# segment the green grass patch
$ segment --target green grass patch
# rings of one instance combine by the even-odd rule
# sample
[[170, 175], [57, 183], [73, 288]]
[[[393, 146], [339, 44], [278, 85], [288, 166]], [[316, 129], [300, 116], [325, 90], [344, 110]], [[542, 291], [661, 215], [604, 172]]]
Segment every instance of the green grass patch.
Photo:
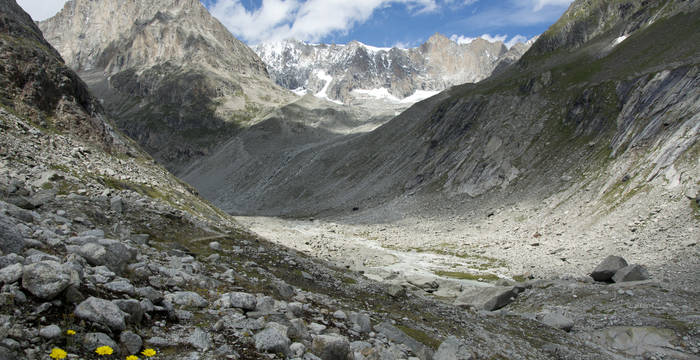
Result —
[[434, 338], [426, 333], [420, 330], [415, 329], [401, 324], [397, 324], [396, 327], [412, 338], [421, 343], [435, 350], [437, 350], [441, 343], [439, 339]]
[[438, 276], [446, 277], [463, 280], [479, 281], [484, 282], [494, 282], [500, 279], [497, 275], [492, 274], [488, 273], [484, 274], [477, 274], [464, 272], [446, 271], [439, 270], [434, 272]]

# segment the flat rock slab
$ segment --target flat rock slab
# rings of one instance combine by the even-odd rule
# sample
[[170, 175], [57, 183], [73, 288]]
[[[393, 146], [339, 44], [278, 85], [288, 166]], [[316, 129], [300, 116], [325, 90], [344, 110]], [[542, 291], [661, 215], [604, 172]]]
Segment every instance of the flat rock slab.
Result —
[[108, 327], [115, 332], [122, 332], [126, 327], [125, 319], [127, 316], [117, 305], [110, 301], [94, 297], [90, 297], [77, 306], [74, 312], [76, 317], [101, 324]]
[[596, 332], [592, 334], [592, 340], [606, 347], [626, 354], [632, 356], [641, 356], [647, 353], [656, 355], [663, 354], [672, 358], [688, 358], [683, 354], [673, 350], [673, 342], [677, 340], [676, 336], [672, 330], [652, 327], [611, 327]]
[[462, 307], [469, 307], [489, 311], [493, 311], [501, 308], [511, 303], [517, 297], [517, 293], [515, 287], [509, 287], [497, 286], [495, 287], [485, 287], [466, 291], [456, 299], [454, 305]]

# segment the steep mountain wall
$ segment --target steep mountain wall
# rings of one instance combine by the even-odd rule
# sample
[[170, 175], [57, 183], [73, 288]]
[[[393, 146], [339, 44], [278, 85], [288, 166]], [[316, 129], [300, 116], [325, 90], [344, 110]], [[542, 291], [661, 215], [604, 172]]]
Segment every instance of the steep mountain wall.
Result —
[[236, 39], [196, 0], [101, 1], [74, 0], [66, 3], [62, 11], [54, 17], [39, 24], [48, 41], [56, 47], [66, 60], [67, 64], [77, 71], [103, 103], [108, 112], [114, 117], [120, 129], [138, 141], [146, 150], [172, 170], [176, 170], [248, 124], [253, 119], [268, 108], [293, 99], [293, 95], [276, 86], [269, 78], [263, 63], [247, 46]]

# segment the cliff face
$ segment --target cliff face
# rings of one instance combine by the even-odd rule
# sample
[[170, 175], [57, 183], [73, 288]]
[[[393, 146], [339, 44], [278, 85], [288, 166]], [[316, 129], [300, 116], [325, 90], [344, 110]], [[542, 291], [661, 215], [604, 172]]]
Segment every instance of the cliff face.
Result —
[[74, 0], [67, 3], [58, 15], [39, 24], [49, 43], [56, 47], [66, 60], [67, 64], [83, 77], [97, 96], [103, 99], [105, 108], [113, 115], [120, 129], [135, 139], [149, 152], [173, 170], [202, 155], [218, 142], [245, 126], [267, 108], [289, 101], [294, 96], [279, 88], [269, 79], [263, 63], [247, 46], [236, 39], [196, 0], [156, 0], [125, 2]]
[[501, 42], [491, 42], [481, 39], [477, 39], [467, 44], [458, 44], [442, 35], [436, 34], [418, 48], [406, 49], [373, 47], [355, 41], [345, 45], [313, 45], [291, 40], [282, 42], [260, 44], [254, 48], [266, 64], [273, 79], [283, 87], [350, 104], [358, 94], [372, 94], [397, 101], [416, 95], [416, 101], [424, 99], [420, 94], [433, 94], [455, 85], [480, 81], [491, 75], [495, 68], [514, 62], [529, 48], [530, 44], [520, 44], [509, 49]]

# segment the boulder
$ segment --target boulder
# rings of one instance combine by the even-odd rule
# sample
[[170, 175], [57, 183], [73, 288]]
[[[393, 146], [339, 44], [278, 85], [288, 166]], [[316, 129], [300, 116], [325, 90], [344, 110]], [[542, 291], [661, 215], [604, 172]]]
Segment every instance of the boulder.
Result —
[[13, 222], [6, 216], [0, 213], [0, 251], [6, 255], [10, 253], [21, 254], [25, 246], [23, 237], [17, 228], [14, 222]]
[[140, 324], [143, 318], [144, 314], [144, 310], [139, 301], [135, 299], [118, 299], [111, 301], [116, 305], [124, 312], [128, 315], [127, 320], [129, 323], [136, 324]]
[[48, 300], [52, 299], [58, 295], [70, 285], [71, 281], [71, 275], [63, 265], [53, 260], [46, 260], [24, 266], [22, 278], [22, 287], [39, 298]]
[[128, 354], [137, 354], [141, 349], [143, 345], [143, 341], [141, 337], [135, 333], [128, 331], [123, 331], [120, 335], [119, 339], [120, 343], [126, 350]]
[[539, 321], [543, 323], [548, 326], [559, 329], [569, 332], [573, 328], [574, 324], [573, 320], [570, 319], [561, 314], [557, 313], [545, 313], [538, 316]]
[[212, 343], [211, 336], [206, 332], [197, 327], [187, 339], [187, 343], [200, 351], [204, 352], [208, 350], [212, 347]]
[[233, 292], [229, 294], [230, 306], [233, 307], [238, 308], [249, 311], [255, 310], [257, 305], [257, 300], [255, 296], [251, 294], [240, 292]]
[[372, 331], [372, 326], [370, 317], [366, 314], [362, 313], [351, 312], [349, 318], [353, 325], [353, 329], [361, 333], [368, 333]]
[[119, 349], [117, 343], [113, 340], [107, 334], [101, 333], [87, 333], [83, 338], [83, 346], [87, 352], [94, 354], [97, 348], [103, 346], [110, 346], [117, 354]]
[[610, 281], [617, 271], [629, 265], [624, 258], [616, 256], [610, 255], [603, 260], [593, 271], [591, 274], [591, 276], [595, 281], [606, 282]]
[[290, 353], [290, 340], [286, 335], [286, 333], [275, 327], [268, 327], [255, 335], [255, 346], [257, 350], [272, 353], [281, 353], [287, 355]]
[[115, 196], [110, 199], [110, 209], [115, 212], [119, 214], [123, 213], [124, 209], [124, 203], [123, 199], [119, 196]]
[[22, 264], [16, 263], [17, 264], [12, 264], [0, 269], [0, 282], [6, 284], [10, 284], [18, 281], [22, 277], [23, 273], [23, 268], [24, 268]]
[[641, 265], [633, 264], [620, 269], [613, 275], [612, 279], [615, 283], [646, 280], [650, 278], [648, 271], [643, 267]]
[[313, 340], [311, 349], [314, 354], [318, 356], [323, 360], [345, 360], [349, 359], [349, 342], [346, 337], [338, 335], [318, 335]]
[[183, 291], [177, 291], [179, 292], [170, 293], [165, 295], [165, 300], [169, 301], [174, 304], [182, 306], [202, 308], [208, 306], [208, 301], [195, 292]]
[[433, 356], [433, 360], [469, 360], [473, 359], [473, 355], [466, 345], [462, 344], [459, 339], [454, 336], [449, 336], [439, 347], [437, 351]]
[[494, 287], [489, 287], [477, 288], [465, 291], [456, 299], [455, 304], [456, 306], [465, 307], [470, 307], [483, 310], [492, 311], [499, 309], [511, 303], [517, 296], [517, 292], [514, 287], [506, 287], [496, 286]]
[[85, 244], [78, 249], [77, 253], [86, 259], [90, 265], [97, 266], [104, 265], [114, 272], [121, 273], [126, 269], [128, 263], [132, 261], [135, 257], [135, 251], [118, 241], [109, 239], [102, 239], [97, 242], [93, 242]]
[[42, 338], [47, 339], [52, 339], [59, 338], [62, 334], [61, 328], [59, 326], [55, 325], [50, 325], [40, 329], [39, 334]]
[[126, 326], [125, 320], [128, 315], [124, 312], [114, 303], [110, 301], [94, 297], [90, 297], [77, 306], [74, 313], [78, 318], [97, 323], [106, 326], [116, 332], [124, 330]]

